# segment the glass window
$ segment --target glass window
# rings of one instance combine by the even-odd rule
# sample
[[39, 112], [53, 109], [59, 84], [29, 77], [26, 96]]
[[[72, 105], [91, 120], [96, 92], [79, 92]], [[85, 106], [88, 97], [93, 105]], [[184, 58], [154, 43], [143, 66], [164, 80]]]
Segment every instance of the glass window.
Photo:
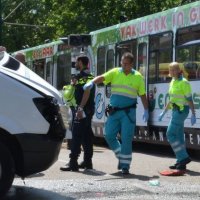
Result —
[[100, 75], [104, 73], [105, 71], [105, 60], [106, 56], [105, 58], [106, 52], [106, 51], [105, 47], [102, 47], [98, 49], [97, 56], [97, 75]]
[[157, 57], [155, 52], [151, 52], [153, 53], [150, 53], [149, 66], [149, 83], [155, 82], [156, 78], [156, 69], [157, 61], [156, 63]]
[[147, 44], [145, 43], [141, 43], [140, 45], [139, 43], [138, 52], [138, 69], [141, 74], [145, 77], [146, 75], [147, 59]]
[[149, 71], [149, 81], [150, 83], [157, 82], [168, 82], [170, 78], [169, 77], [168, 65], [172, 62], [172, 47], [173, 36], [171, 32], [167, 32], [169, 33], [166, 33], [150, 36], [149, 41], [150, 48]]
[[111, 49], [107, 51], [107, 56], [106, 71], [107, 71], [113, 68], [114, 68], [114, 53], [113, 49]]
[[57, 61], [57, 89], [61, 90], [62, 89], [64, 85], [69, 84], [71, 79], [71, 53], [67, 53], [65, 54], [59, 55]]
[[181, 66], [183, 71], [183, 75], [189, 80], [193, 80], [198, 79], [200, 78], [200, 26], [192, 26], [194, 27], [189, 27], [181, 29], [177, 31], [177, 39], [176, 58], [177, 62], [179, 62]]
[[135, 40], [131, 40], [133, 41], [127, 41], [129, 42], [122, 43], [117, 46], [117, 53], [118, 63], [120, 67], [121, 65], [121, 59], [122, 55], [126, 52], [130, 52], [132, 53], [134, 57], [134, 61], [133, 65], [134, 69], [136, 67], [137, 49], [137, 41]]
[[199, 26], [194, 26], [181, 29], [180, 28], [177, 32], [177, 38], [176, 45], [178, 46], [186, 43], [189, 42], [197, 40], [200, 40], [200, 26], [198, 25]]
[[52, 72], [53, 74], [52, 67], [52, 62], [50, 61], [46, 63], [46, 81], [51, 84], [52, 84]]
[[[16, 71], [17, 70], [18, 70], [20, 66], [20, 62], [15, 59], [11, 57], [9, 57], [8, 61], [2, 65], [5, 67]], [[4, 56], [4, 52], [1, 52], [0, 57], [1, 55], [0, 60], [2, 60]]]
[[33, 65], [33, 69], [35, 73], [39, 75], [41, 78], [45, 79], [44, 74], [45, 74], [44, 71], [45, 67], [44, 69], [45, 63], [45, 59], [41, 59], [41, 60], [34, 61]]

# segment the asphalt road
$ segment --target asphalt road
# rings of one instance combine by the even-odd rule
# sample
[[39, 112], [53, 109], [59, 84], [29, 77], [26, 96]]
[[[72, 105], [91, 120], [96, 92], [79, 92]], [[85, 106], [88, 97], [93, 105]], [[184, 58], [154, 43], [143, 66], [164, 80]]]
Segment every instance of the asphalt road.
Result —
[[[110, 200], [114, 199], [121, 200], [125, 199], [128, 200], [134, 199], [149, 200], [155, 199], [170, 200], [183, 200], [200, 199], [200, 186], [199, 181], [200, 171], [199, 162], [196, 160], [192, 161], [188, 166], [187, 173], [183, 176], [171, 177], [161, 176], [159, 173], [160, 170], [167, 169], [169, 165], [174, 164], [175, 160], [172, 153], [167, 149], [157, 147], [153, 149], [147, 147], [147, 145], [141, 145], [134, 148], [132, 165], [130, 170], [131, 174], [124, 176], [119, 173], [117, 169], [117, 160], [112, 152], [108, 148], [96, 146], [94, 147], [93, 170], [81, 170], [78, 172], [63, 172], [58, 169], [68, 161], [69, 150], [66, 150], [65, 146], [62, 147], [58, 160], [52, 167], [45, 171], [25, 179], [25, 183], [19, 178], [15, 178], [13, 186], [4, 200], [68, 200], [85, 199], [89, 200], [101, 199]], [[82, 159], [82, 154], [80, 157], [80, 162]]]

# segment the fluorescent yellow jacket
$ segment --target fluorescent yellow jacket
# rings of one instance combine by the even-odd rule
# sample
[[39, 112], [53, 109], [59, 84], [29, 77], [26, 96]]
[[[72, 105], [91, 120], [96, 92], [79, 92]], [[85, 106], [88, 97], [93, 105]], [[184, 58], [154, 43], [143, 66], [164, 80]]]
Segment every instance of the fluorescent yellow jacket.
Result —
[[71, 85], [67, 85], [63, 86], [63, 97], [66, 103], [70, 106], [76, 106], [76, 103], [74, 95], [75, 87]]
[[172, 81], [170, 83], [169, 89], [170, 103], [174, 103], [179, 106], [180, 110], [183, 110], [184, 106], [187, 105], [188, 105], [188, 100], [191, 99], [192, 95], [191, 85], [190, 84], [186, 79], [181, 77], [182, 78], [176, 79], [178, 80], [172, 79]]
[[138, 95], [140, 96], [145, 94], [145, 84], [142, 75], [137, 71], [133, 69], [132, 68], [132, 73], [131, 73], [127, 75], [124, 73], [122, 68], [118, 67], [114, 68], [104, 74], [103, 75], [104, 79], [104, 84], [112, 83], [111, 84], [111, 94], [122, 95], [120, 96], [128, 97], [134, 99], [136, 99]]

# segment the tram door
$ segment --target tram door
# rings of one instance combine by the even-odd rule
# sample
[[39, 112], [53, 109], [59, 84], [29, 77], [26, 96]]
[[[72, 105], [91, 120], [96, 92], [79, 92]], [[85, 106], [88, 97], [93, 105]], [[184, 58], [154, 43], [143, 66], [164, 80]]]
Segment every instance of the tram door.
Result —
[[[147, 52], [148, 44], [148, 37], [144, 37], [142, 38], [138, 38], [137, 43], [137, 53], [136, 70], [140, 72], [143, 76], [145, 81], [146, 94], [148, 94], [148, 66], [148, 56]], [[138, 102], [136, 112], [136, 125], [139, 126], [147, 126], [147, 122], [144, 122], [142, 114], [144, 113], [144, 108], [140, 97], [138, 97]]]
[[52, 57], [49, 57], [45, 59], [44, 74], [44, 79], [49, 83], [52, 85], [53, 85], [53, 64]]
[[[103, 136], [103, 130], [106, 119], [105, 112], [105, 108], [109, 101], [110, 95], [110, 86], [105, 86], [102, 84], [98, 84], [96, 88], [95, 103], [96, 107], [95, 109], [95, 113], [93, 117], [93, 127], [95, 127], [94, 134], [97, 136]], [[100, 75], [113, 68], [114, 68], [115, 64], [114, 60], [115, 61], [114, 57], [115, 53], [115, 44], [110, 44], [112, 45], [105, 46], [98, 48], [97, 55], [97, 68], [95, 74], [96, 76]]]

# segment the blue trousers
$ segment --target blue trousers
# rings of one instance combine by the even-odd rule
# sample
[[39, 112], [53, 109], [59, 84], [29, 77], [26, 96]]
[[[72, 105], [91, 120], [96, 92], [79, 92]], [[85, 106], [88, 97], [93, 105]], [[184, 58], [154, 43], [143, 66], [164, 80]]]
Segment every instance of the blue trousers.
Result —
[[[132, 158], [132, 142], [135, 130], [136, 118], [136, 112], [135, 108], [131, 108], [130, 110], [129, 108], [129, 112], [125, 112], [124, 110], [118, 111], [108, 117], [105, 127], [104, 136], [110, 148], [114, 152], [116, 156], [119, 160], [119, 163], [118, 168], [120, 169], [124, 168], [129, 169]], [[120, 132], [121, 142], [121, 144], [118, 139], [118, 135]]]
[[185, 146], [184, 131], [184, 122], [187, 117], [189, 113], [189, 107], [187, 106], [185, 106], [183, 111], [178, 111], [180, 110], [174, 109], [172, 111], [172, 115], [167, 131], [167, 138], [175, 154], [178, 163], [179, 162], [188, 157], [189, 157]]

